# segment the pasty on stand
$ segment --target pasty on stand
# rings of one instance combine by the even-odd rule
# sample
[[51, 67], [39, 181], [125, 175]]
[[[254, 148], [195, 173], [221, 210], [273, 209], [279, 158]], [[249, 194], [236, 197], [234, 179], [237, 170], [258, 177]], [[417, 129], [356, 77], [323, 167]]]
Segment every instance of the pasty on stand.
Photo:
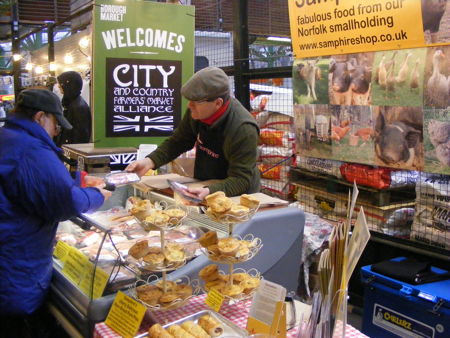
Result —
[[145, 256], [149, 253], [150, 249], [148, 245], [148, 240], [143, 240], [137, 242], [129, 248], [128, 254], [137, 259], [139, 259]]

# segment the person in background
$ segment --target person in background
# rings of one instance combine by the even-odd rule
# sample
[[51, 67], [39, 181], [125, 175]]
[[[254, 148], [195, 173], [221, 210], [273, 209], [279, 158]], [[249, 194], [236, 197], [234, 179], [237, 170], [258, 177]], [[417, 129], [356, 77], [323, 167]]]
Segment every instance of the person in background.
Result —
[[[53, 321], [46, 320], [44, 304], [52, 275], [52, 253], [58, 222], [66, 220], [81, 213], [93, 211], [101, 206], [112, 193], [99, 187], [80, 188], [76, 181], [71, 176], [61, 160], [62, 151], [54, 143], [52, 139], [59, 133], [60, 128], [71, 129], [71, 125], [64, 117], [60, 100], [55, 94], [45, 89], [26, 89], [18, 95], [15, 109], [0, 131], [0, 328], [0, 336], [11, 337], [46, 337], [42, 332], [42, 326]], [[87, 184], [94, 179], [88, 177]]]
[[227, 196], [233, 196], [249, 193], [258, 192], [260, 187], [260, 175], [256, 165], [259, 130], [254, 119], [238, 100], [230, 97], [229, 80], [224, 71], [216, 67], [207, 67], [194, 74], [181, 89], [181, 93], [188, 101], [188, 109], [175, 133], [144, 159], [133, 162], [125, 169], [142, 176], [150, 169], [155, 169], [173, 160], [186, 151], [196, 147], [196, 154], [194, 170], [194, 177], [200, 180], [220, 179], [220, 181], [207, 187], [188, 189], [188, 193], [202, 200], [206, 195], [219, 191], [224, 191]]
[[89, 143], [91, 138], [92, 122], [91, 112], [88, 105], [80, 95], [83, 86], [83, 82], [80, 73], [73, 71], [68, 71], [59, 75], [57, 79], [60, 89], [63, 95], [62, 102], [64, 109], [64, 116], [74, 127], [70, 130], [63, 130], [56, 139], [56, 142], [58, 146], [65, 144]]

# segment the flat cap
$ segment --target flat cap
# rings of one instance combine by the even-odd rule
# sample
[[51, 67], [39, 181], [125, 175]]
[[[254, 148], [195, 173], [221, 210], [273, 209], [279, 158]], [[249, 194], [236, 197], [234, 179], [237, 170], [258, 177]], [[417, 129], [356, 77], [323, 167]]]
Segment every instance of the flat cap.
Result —
[[34, 109], [48, 113], [53, 114], [56, 118], [60, 125], [65, 129], [72, 129], [72, 125], [68, 121], [63, 115], [63, 110], [60, 99], [57, 95], [50, 91], [46, 89], [39, 89], [26, 89], [20, 92], [17, 101], [17, 105]]
[[195, 73], [184, 85], [181, 89], [181, 94], [190, 101], [198, 101], [202, 100], [213, 99], [229, 93], [229, 79], [225, 72], [221, 69], [216, 67], [206, 67]]

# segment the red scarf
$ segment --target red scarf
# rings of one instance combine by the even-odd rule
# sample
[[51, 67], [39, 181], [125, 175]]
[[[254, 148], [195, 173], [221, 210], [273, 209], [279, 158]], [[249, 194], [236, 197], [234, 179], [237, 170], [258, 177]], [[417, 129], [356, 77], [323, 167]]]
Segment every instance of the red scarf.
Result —
[[220, 107], [215, 113], [208, 118], [202, 120], [200, 121], [210, 126], [211, 125], [216, 121], [224, 114], [228, 107], [230, 103], [230, 100], [228, 100], [225, 104]]

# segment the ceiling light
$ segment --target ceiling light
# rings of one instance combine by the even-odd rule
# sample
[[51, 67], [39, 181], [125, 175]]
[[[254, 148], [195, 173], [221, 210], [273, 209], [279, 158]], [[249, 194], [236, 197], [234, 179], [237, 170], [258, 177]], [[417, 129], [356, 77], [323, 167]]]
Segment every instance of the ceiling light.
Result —
[[22, 55], [18, 54], [13, 54], [13, 59], [14, 61], [18, 61], [22, 59]]
[[73, 62], [73, 56], [70, 54], [66, 54], [64, 58], [64, 63], [67, 64], [72, 64]]
[[79, 42], [79, 46], [82, 48], [88, 48], [89, 46], [90, 41], [89, 37], [85, 36], [86, 37], [81, 38]]
[[43, 67], [41, 66], [37, 66], [35, 69], [35, 73], [38, 74], [42, 74], [43, 72]]
[[29, 63], [26, 64], [25, 68], [27, 71], [31, 71], [33, 68], [33, 64], [29, 62]]

